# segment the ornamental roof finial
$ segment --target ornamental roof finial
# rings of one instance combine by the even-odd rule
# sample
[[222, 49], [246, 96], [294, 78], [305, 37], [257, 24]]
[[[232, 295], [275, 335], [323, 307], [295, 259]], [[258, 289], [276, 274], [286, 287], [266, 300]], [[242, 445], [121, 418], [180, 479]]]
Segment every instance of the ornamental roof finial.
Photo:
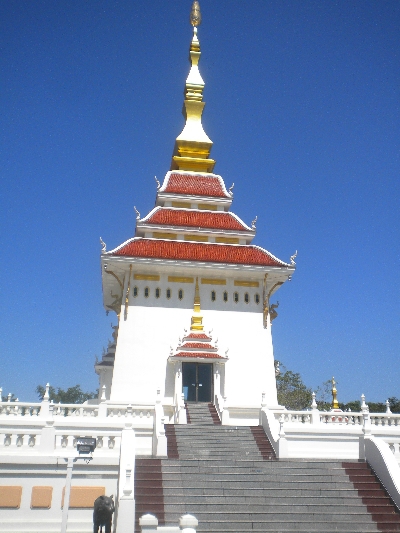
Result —
[[191, 328], [190, 326], [191, 331], [203, 331], [204, 327], [202, 323], [202, 318], [200, 306], [200, 299], [198, 279], [196, 276], [195, 294], [194, 301], [194, 313], [191, 320]]
[[193, 27], [198, 27], [201, 23], [201, 15], [199, 1], [195, 0], [192, 5], [192, 7], [190, 15], [190, 22]]
[[199, 41], [197, 35], [197, 28], [201, 22], [201, 16], [199, 2], [196, 0], [193, 3], [190, 15], [190, 22], [193, 27], [193, 36], [190, 47], [189, 54], [189, 58], [191, 65], [190, 71], [186, 81], [184, 95], [184, 105], [183, 114], [186, 120], [185, 126], [181, 134], [177, 137], [171, 164], [171, 170], [184, 170], [202, 172], [212, 172], [216, 161], [209, 159], [210, 152], [213, 144], [204, 131], [201, 120], [202, 113], [205, 105], [203, 101], [203, 90], [205, 85], [200, 73], [198, 66], [201, 54]]
[[336, 383], [334, 378], [333, 376], [331, 381], [332, 383], [332, 397], [333, 401], [332, 408], [335, 409], [339, 409], [339, 404], [337, 398], [337, 394]]

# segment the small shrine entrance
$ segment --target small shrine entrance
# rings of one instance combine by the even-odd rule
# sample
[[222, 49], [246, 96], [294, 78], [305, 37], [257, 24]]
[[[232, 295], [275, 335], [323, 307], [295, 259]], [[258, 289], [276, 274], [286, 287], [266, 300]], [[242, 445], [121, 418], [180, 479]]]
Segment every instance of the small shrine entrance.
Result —
[[213, 364], [192, 362], [182, 362], [182, 382], [184, 398], [186, 402], [212, 402], [213, 394]]

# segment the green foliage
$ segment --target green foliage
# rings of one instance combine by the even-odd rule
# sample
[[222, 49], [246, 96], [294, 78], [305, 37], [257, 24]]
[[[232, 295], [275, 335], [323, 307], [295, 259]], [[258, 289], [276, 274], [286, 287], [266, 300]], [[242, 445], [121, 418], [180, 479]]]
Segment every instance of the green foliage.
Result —
[[[284, 405], [287, 409], [300, 410], [310, 408], [312, 400], [312, 390], [304, 384], [299, 373], [295, 373], [287, 369], [281, 363], [280, 368], [284, 370], [276, 379], [278, 395], [278, 401], [280, 405]], [[316, 399], [319, 411], [330, 411], [332, 408], [332, 381], [328, 380], [316, 389]], [[345, 403], [339, 403], [339, 407], [344, 411], [361, 412], [361, 403], [358, 399]], [[386, 413], [386, 403], [378, 402], [367, 402], [370, 413]], [[389, 402], [390, 408], [392, 413], [400, 413], [400, 399], [396, 397], [389, 397]]]
[[352, 401], [345, 404], [343, 403], [339, 403], [340, 409], [342, 409], [344, 411], [348, 411], [349, 409], [353, 412], [360, 412], [361, 410], [361, 402], [358, 400], [354, 401]]
[[[370, 413], [386, 413], [386, 403], [380, 402], [367, 402], [368, 407]], [[361, 401], [353, 401], [345, 404], [340, 404], [340, 408], [344, 410], [352, 409], [351, 411], [359, 412], [361, 409]], [[389, 403], [390, 409], [392, 413], [400, 413], [400, 399], [394, 397], [389, 398]]]
[[[3, 402], [7, 402], [8, 400], [8, 396], [6, 396], [2, 395], [1, 397], [1, 401]], [[11, 402], [15, 402], [17, 398], [16, 397], [13, 393], [10, 398]]]
[[[312, 400], [312, 393], [311, 388], [308, 388], [303, 382], [299, 373], [295, 373], [286, 369], [282, 364], [281, 367], [281, 374], [276, 378], [279, 404], [284, 406], [288, 409], [297, 410], [305, 409], [310, 407]], [[286, 370], [282, 373], [282, 369]]]
[[[81, 386], [78, 384], [73, 387], [71, 387], [66, 390], [61, 389], [50, 386], [49, 391], [49, 399], [55, 403], [80, 404], [90, 399], [95, 399], [98, 395], [98, 391], [92, 392], [86, 392], [82, 391]], [[43, 400], [46, 388], [40, 385], [36, 386], [36, 391], [38, 395], [40, 400]]]

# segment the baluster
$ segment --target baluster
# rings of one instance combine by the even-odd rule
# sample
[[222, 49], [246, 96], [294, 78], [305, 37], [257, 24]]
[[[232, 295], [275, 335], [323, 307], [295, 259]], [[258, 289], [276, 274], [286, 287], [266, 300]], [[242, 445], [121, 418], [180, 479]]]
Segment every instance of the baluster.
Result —
[[6, 434], [4, 438], [4, 446], [8, 446], [7, 447], [11, 445], [11, 439], [12, 435], [10, 434]]
[[97, 439], [97, 445], [96, 447], [100, 449], [103, 448], [103, 437], [99, 436]]
[[17, 437], [16, 441], [16, 445], [17, 447], [21, 447], [23, 446], [23, 442], [24, 436], [23, 434], [18, 434]]
[[111, 436], [110, 438], [109, 436], [108, 443], [108, 448], [110, 449], [114, 449], [115, 445], [115, 437]]
[[29, 435], [28, 446], [30, 447], [34, 447], [36, 443], [36, 436], [35, 434], [31, 434]]

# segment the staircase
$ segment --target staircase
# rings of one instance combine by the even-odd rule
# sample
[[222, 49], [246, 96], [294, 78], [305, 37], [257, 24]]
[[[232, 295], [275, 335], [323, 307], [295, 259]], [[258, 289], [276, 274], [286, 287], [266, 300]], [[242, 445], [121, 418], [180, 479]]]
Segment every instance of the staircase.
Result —
[[160, 525], [174, 525], [182, 514], [191, 513], [199, 520], [198, 532], [220, 532], [243, 533], [247, 531], [285, 533], [299, 532], [310, 533], [400, 532], [400, 515], [365, 462], [277, 460], [262, 427], [242, 427], [220, 426], [214, 407], [207, 404], [188, 404], [188, 425], [167, 425], [168, 459], [138, 459], [135, 478], [137, 518], [147, 512], [157, 515]]

